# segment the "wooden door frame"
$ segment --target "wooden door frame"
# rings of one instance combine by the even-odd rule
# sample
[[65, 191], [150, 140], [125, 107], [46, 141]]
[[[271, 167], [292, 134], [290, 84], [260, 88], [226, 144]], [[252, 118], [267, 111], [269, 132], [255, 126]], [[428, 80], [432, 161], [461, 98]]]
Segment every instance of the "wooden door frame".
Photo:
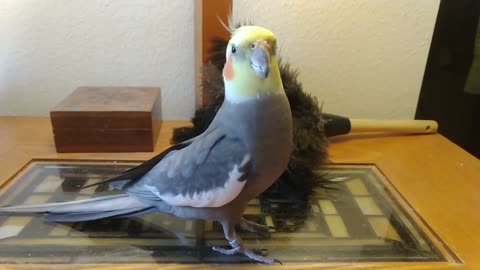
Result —
[[211, 39], [215, 37], [229, 38], [229, 33], [223, 28], [218, 19], [220, 18], [222, 21], [227, 22], [228, 18], [232, 11], [232, 0], [194, 0], [194, 41], [195, 45], [194, 49], [195, 85], [195, 107], [198, 108], [206, 105], [207, 101], [205, 95], [203, 95], [201, 85], [201, 68], [208, 60], [208, 54]]

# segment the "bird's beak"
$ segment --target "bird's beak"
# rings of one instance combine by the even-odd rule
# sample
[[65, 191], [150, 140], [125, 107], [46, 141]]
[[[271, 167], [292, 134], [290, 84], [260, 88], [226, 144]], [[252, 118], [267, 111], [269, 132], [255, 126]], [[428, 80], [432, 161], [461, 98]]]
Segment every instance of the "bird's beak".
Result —
[[250, 61], [251, 66], [255, 73], [260, 79], [264, 79], [268, 76], [270, 68], [270, 46], [267, 41], [256, 41], [252, 43], [251, 47], [252, 51]]

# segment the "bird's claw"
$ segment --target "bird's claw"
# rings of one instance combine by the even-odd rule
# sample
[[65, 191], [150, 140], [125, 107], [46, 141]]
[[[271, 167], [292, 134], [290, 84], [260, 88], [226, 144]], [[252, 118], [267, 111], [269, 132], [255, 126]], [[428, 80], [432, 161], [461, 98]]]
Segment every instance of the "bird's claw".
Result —
[[216, 247], [212, 247], [213, 250], [223, 254], [228, 255], [243, 254], [251, 259], [261, 263], [270, 264], [279, 263], [283, 266], [282, 262], [276, 259], [264, 257], [263, 253], [268, 254], [268, 250], [264, 249], [255, 250], [246, 249], [241, 246], [235, 247], [236, 248], [227, 249], [214, 246]]
[[211, 248], [213, 249], [213, 250], [226, 255], [232, 255], [240, 253], [241, 247], [239, 246], [235, 248], [227, 249], [215, 246]]

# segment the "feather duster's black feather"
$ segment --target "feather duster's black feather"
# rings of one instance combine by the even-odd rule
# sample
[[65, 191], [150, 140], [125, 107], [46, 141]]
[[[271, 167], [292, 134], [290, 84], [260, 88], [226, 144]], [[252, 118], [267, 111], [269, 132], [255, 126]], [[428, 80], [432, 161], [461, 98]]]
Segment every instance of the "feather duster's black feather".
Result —
[[[289, 64], [280, 60], [280, 69], [283, 85], [290, 103], [294, 125], [294, 149], [287, 169], [281, 176], [264, 194], [275, 195], [294, 200], [304, 201], [318, 187], [324, 186], [327, 182], [316, 172], [327, 159], [327, 150], [328, 142], [325, 133], [321, 110], [316, 99], [304, 91], [301, 84], [297, 79], [298, 73], [291, 68]], [[225, 63], [225, 52], [228, 41], [220, 38], [212, 39], [209, 54], [209, 63], [204, 65], [202, 69], [202, 88], [210, 103], [203, 108], [197, 109], [192, 119], [193, 126], [175, 129], [171, 143], [178, 143], [198, 135], [207, 129], [223, 102], [224, 98], [224, 85], [221, 71]]]

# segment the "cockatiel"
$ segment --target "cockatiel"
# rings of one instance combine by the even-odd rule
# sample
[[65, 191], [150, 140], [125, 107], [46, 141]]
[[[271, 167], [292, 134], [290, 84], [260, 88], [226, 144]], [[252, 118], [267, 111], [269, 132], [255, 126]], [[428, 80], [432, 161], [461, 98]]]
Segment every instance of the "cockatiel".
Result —
[[[325, 171], [321, 168], [327, 162], [328, 152], [328, 134], [327, 129], [329, 120], [326, 114], [322, 113], [322, 109], [316, 98], [307, 92], [298, 78], [299, 72], [294, 68], [278, 52], [277, 57], [283, 86], [290, 104], [293, 120], [293, 138], [294, 146], [288, 167], [275, 183], [259, 197], [288, 199], [302, 204], [306, 207], [310, 206], [309, 197], [315, 193], [317, 188], [331, 188], [332, 182], [327, 179]], [[191, 119], [191, 125], [174, 129], [172, 140], [173, 144], [179, 143], [197, 136], [205, 131], [208, 127], [223, 103], [225, 93], [222, 70], [226, 62], [225, 51], [230, 40], [217, 37], [210, 40], [207, 61], [202, 67], [201, 85], [203, 93], [208, 97], [208, 104], [197, 109]], [[247, 25], [243, 22], [236, 22], [229, 19], [229, 28], [236, 28]]]
[[44, 213], [47, 219], [51, 221], [76, 222], [111, 217], [126, 217], [159, 211], [185, 218], [194, 218], [217, 221], [222, 224], [225, 236], [233, 249], [214, 247], [216, 251], [226, 254], [242, 253], [259, 262], [272, 263], [276, 260], [258, 254], [245, 247], [234, 226], [238, 224], [250, 231], [267, 230], [267, 226], [257, 224], [243, 219], [242, 214], [249, 202], [269, 187], [286, 169], [293, 146], [292, 117], [288, 100], [284, 91], [280, 75], [276, 53], [276, 37], [270, 30], [256, 26], [244, 26], [231, 30], [231, 37], [226, 50], [226, 63], [223, 69], [223, 75], [225, 87], [225, 101], [207, 130], [198, 136], [182, 143], [174, 145], [150, 160], [115, 177], [102, 182], [110, 182], [113, 187], [124, 193], [85, 200], [37, 205], [15, 206], [0, 208], [0, 212], [27, 212]]

